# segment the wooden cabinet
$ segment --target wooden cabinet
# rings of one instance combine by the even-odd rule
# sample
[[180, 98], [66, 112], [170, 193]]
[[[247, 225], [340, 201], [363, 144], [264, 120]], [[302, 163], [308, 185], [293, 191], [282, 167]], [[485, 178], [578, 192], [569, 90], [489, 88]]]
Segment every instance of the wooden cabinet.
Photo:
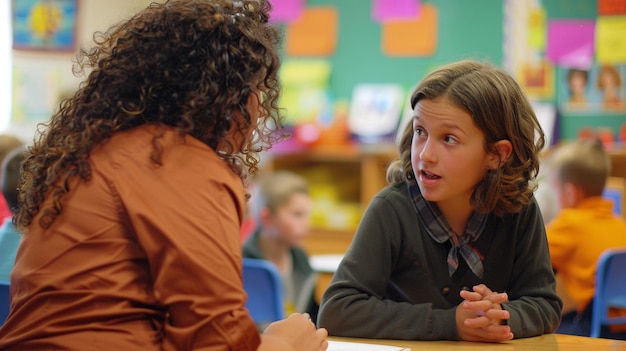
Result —
[[328, 210], [319, 216], [326, 215], [330, 218], [314, 218], [314, 227], [304, 245], [309, 255], [343, 253], [347, 250], [363, 212], [373, 197], [387, 184], [385, 176], [388, 163], [397, 157], [397, 148], [392, 144], [354, 145], [323, 147], [284, 151], [272, 151], [264, 156], [264, 162], [260, 171], [265, 172], [276, 170], [290, 170], [305, 176], [310, 184], [314, 206], [319, 212]]
[[626, 178], [626, 147], [621, 149], [620, 149], [610, 153], [611, 161], [611, 176], [618, 177]]

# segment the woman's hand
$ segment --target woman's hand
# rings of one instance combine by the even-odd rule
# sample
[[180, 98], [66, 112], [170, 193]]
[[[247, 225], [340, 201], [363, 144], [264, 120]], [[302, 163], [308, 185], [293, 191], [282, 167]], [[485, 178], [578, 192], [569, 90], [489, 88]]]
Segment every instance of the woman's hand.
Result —
[[317, 329], [315, 325], [306, 314], [295, 313], [283, 320], [272, 323], [265, 330], [262, 336], [262, 343], [259, 350], [283, 350], [306, 351], [325, 351], [328, 347], [328, 343], [327, 339], [328, 333], [326, 329], [322, 328]]

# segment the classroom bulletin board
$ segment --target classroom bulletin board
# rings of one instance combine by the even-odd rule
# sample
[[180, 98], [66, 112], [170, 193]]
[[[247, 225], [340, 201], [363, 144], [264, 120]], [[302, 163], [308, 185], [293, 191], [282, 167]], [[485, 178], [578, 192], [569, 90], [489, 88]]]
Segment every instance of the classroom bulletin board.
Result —
[[[577, 138], [581, 130], [590, 129], [596, 131], [603, 130], [611, 130], [615, 135], [619, 133], [626, 123], [626, 110], [622, 109], [607, 112], [594, 109], [576, 111], [562, 108], [559, 93], [561, 97], [566, 89], [567, 81], [566, 76], [567, 68], [557, 67], [555, 74], [556, 78], [555, 95], [550, 101], [557, 105], [561, 105], [559, 116], [559, 121], [560, 138], [564, 140]], [[603, 20], [615, 18], [624, 21], [626, 6], [626, 0], [541, 0], [542, 5], [545, 9], [548, 19], [592, 21], [596, 24], [595, 31], [599, 30], [598, 22], [602, 24]], [[595, 85], [597, 73], [600, 69], [598, 62], [594, 62], [591, 69], [587, 70], [589, 74], [588, 94], [592, 100], [597, 93]], [[622, 97], [626, 91], [626, 62], [622, 62], [615, 66], [622, 76], [621, 89]], [[615, 46], [610, 49], [615, 53], [624, 52], [623, 41], [626, 37], [626, 31], [621, 35], [622, 41], [621, 49]], [[595, 41], [604, 40], [596, 34]], [[603, 13], [598, 13], [601, 8]]]
[[[466, 58], [484, 60], [506, 68], [507, 56], [514, 54], [507, 51], [507, 41], [512, 34], [507, 29], [506, 3], [536, 3], [541, 6], [544, 26], [552, 19], [567, 19], [596, 21], [598, 17], [598, 1], [606, 4], [606, 0], [412, 0], [393, 0], [397, 4], [405, 3], [409, 7], [411, 2], [420, 4], [422, 23], [415, 23], [413, 27], [386, 24], [377, 17], [386, 15], [377, 8], [384, 0], [300, 0], [307, 10], [306, 21], [300, 26], [285, 24], [285, 47], [283, 53], [283, 64], [288, 72], [308, 72], [310, 96], [317, 96], [310, 104], [321, 105], [319, 101], [327, 101], [329, 105], [338, 100], [350, 101], [356, 86], [363, 83], [382, 84], [397, 84], [408, 94], [427, 72], [443, 64]], [[561, 140], [575, 138], [579, 130], [587, 125], [593, 128], [609, 128], [617, 132], [626, 120], [626, 112], [602, 113], [578, 111], [574, 113], [559, 110], [557, 131]], [[559, 104], [559, 89], [563, 88], [559, 79], [563, 74], [562, 69], [553, 65], [548, 72], [552, 81], [547, 93], [533, 98], [555, 106]], [[539, 45], [545, 45], [548, 30], [544, 29], [526, 34]], [[320, 32], [329, 33], [326, 40], [320, 40], [314, 35], [306, 37]], [[288, 97], [291, 83], [290, 76], [285, 79]], [[329, 106], [324, 114], [328, 118], [332, 118], [333, 111]], [[274, 0], [275, 3], [294, 3], [294, 0]], [[611, 0], [619, 6], [625, 0]], [[308, 60], [319, 60], [310, 66]], [[523, 28], [532, 32], [534, 27]], [[398, 45], [408, 42], [412, 45]]]
[[[330, 6], [335, 8], [338, 17], [337, 40], [334, 52], [321, 58], [328, 61], [331, 67], [330, 82], [331, 91], [336, 99], [350, 99], [354, 87], [361, 83], [398, 83], [410, 90], [428, 71], [442, 64], [464, 58], [473, 58], [491, 61], [499, 66], [502, 62], [502, 1], [476, 0], [469, 1], [451, 0], [432, 0], [421, 4], [432, 4], [437, 12], [438, 18], [436, 38], [416, 35], [407, 35], [407, 40], [418, 42], [429, 40], [435, 41], [436, 49], [433, 55], [418, 57], [389, 56], [383, 52], [383, 26], [373, 18], [372, 11], [375, 1], [367, 0], [307, 0], [306, 8], [314, 8]], [[287, 54], [286, 59], [306, 59], [317, 56], [291, 56]]]

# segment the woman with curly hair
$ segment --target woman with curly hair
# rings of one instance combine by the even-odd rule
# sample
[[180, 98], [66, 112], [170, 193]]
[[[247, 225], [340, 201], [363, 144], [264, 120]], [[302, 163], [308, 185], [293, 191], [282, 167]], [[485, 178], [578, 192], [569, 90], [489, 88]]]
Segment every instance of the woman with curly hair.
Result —
[[1, 350], [312, 350], [326, 350], [326, 330], [318, 329], [301, 313], [270, 325], [261, 336], [245, 307], [239, 230], [244, 212], [246, 175], [256, 173], [259, 153], [283, 137], [282, 119], [277, 108], [280, 31], [268, 24], [268, 0], [171, 0], [162, 4], [154, 3], [128, 20], [94, 36], [96, 47], [81, 54], [77, 67], [91, 71], [72, 98], [64, 100], [28, 152], [23, 168], [16, 224], [24, 233], [11, 277], [12, 310], [0, 332]]
[[413, 117], [404, 130], [399, 143], [400, 158], [389, 165], [387, 177], [390, 184], [373, 199], [366, 211], [351, 245], [323, 297], [317, 324], [327, 328], [330, 335], [398, 339], [435, 340], [439, 339], [496, 342], [553, 332], [559, 324], [562, 303], [556, 293], [542, 216], [533, 195], [531, 183], [539, 168], [538, 154], [544, 144], [543, 132], [527, 99], [514, 79], [501, 70], [481, 62], [466, 60], [446, 65], [427, 75], [414, 90], [411, 99]]

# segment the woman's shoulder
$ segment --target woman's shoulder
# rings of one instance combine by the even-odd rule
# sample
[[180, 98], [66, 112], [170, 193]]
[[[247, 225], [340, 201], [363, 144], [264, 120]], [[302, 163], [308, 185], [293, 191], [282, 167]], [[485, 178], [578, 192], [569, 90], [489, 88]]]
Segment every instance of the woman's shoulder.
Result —
[[[108, 161], [114, 168], [119, 167], [125, 163], [131, 162], [150, 167], [157, 165], [168, 168], [181, 166], [177, 164], [194, 163], [225, 163], [214, 150], [204, 143], [188, 135], [175, 130], [167, 126], [162, 127], [151, 124], [145, 124], [126, 130], [118, 132], [95, 147], [89, 157], [94, 161]], [[155, 150], [160, 154], [160, 162], [154, 162]]]
[[169, 150], [173, 146], [186, 146], [199, 147], [206, 150], [210, 149], [207, 145], [192, 137], [179, 132], [168, 126], [159, 126], [152, 124], [145, 124], [114, 133], [109, 139], [102, 142], [94, 148], [92, 155], [104, 154], [112, 156], [117, 155], [130, 155], [141, 154], [150, 155], [155, 146], [164, 152]]
[[[97, 146], [90, 155], [92, 169], [108, 178], [129, 175], [134, 179], [141, 175], [142, 180], [149, 174], [158, 174], [162, 182], [168, 179], [181, 184], [187, 184], [192, 187], [200, 183], [214, 182], [216, 184], [225, 184], [239, 192], [243, 193], [241, 178], [233, 172], [225, 161], [209, 146], [189, 135], [183, 134], [169, 127], [160, 127], [153, 125], [143, 125], [125, 131], [119, 132], [106, 141]], [[154, 159], [157, 154], [159, 159]]]

